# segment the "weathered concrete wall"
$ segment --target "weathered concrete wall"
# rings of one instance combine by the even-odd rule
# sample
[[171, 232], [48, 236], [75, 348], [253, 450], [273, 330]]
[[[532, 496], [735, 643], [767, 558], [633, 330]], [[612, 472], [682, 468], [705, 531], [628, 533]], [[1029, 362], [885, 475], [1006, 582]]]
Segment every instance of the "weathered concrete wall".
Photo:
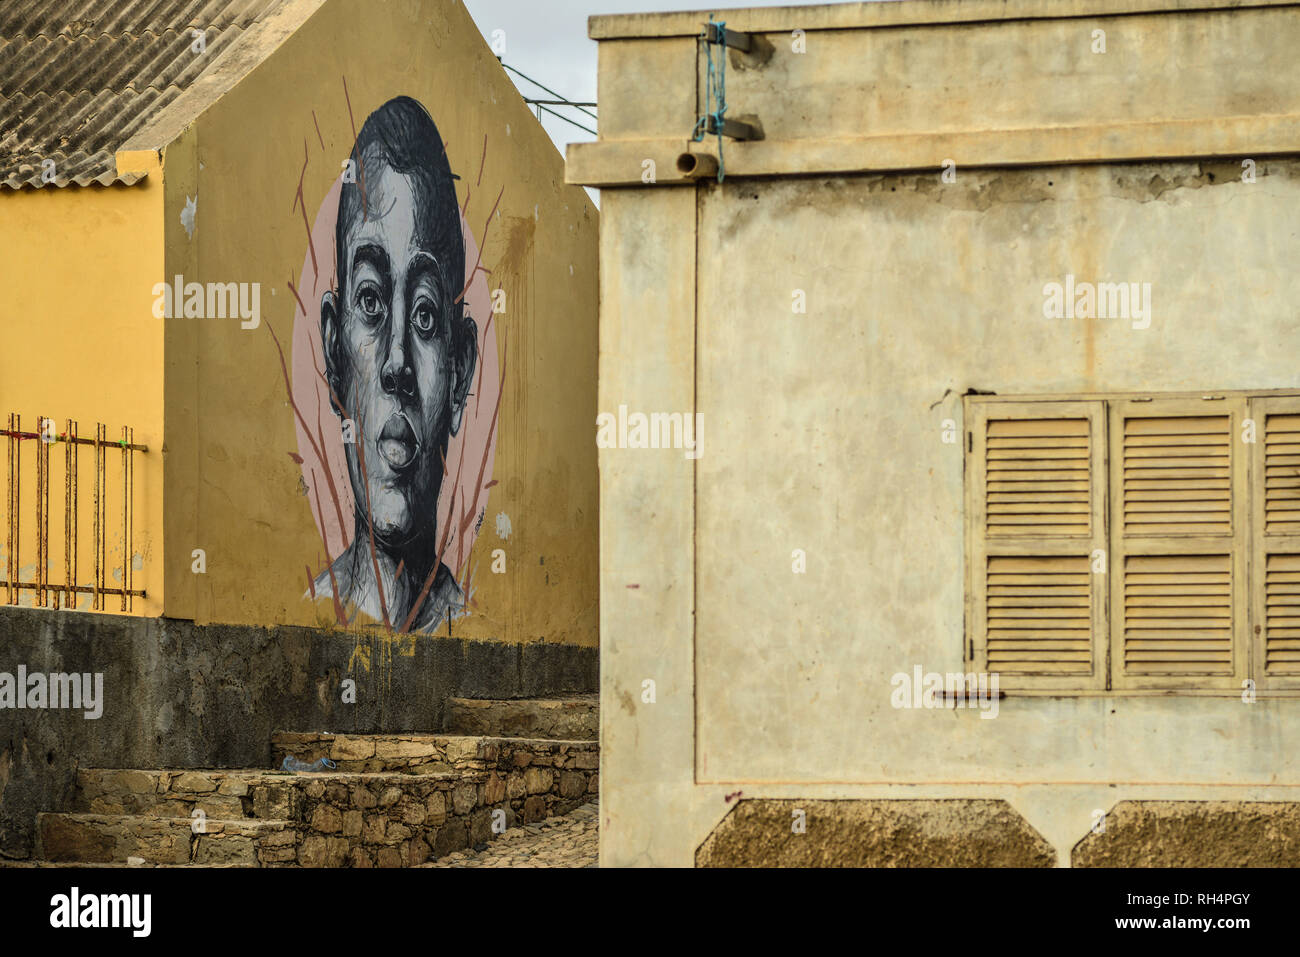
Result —
[[[87, 720], [79, 710], [0, 710], [0, 855], [20, 858], [30, 853], [35, 814], [67, 807], [78, 767], [269, 768], [274, 731], [436, 731], [442, 729], [444, 703], [449, 696], [508, 697], [587, 693], [597, 686], [596, 649], [547, 642], [524, 645], [449, 639], [434, 641], [337, 634], [299, 627], [201, 626], [178, 620], [0, 608], [0, 645], [6, 649], [0, 671], [14, 674], [21, 663], [31, 672], [104, 673], [103, 716]], [[343, 678], [356, 681], [355, 704], [343, 702]]]
[[[704, 415], [707, 449], [697, 463], [696, 550], [697, 777], [702, 781], [1015, 781], [1020, 780], [1300, 782], [1300, 756], [1271, 753], [1276, 734], [1300, 731], [1300, 712], [1290, 700], [1243, 705], [1238, 688], [1219, 698], [1008, 699], [994, 721], [949, 711], [938, 728], [931, 713], [893, 708], [890, 679], [895, 673], [961, 671], [964, 603], [963, 444], [942, 442], [943, 420], [963, 425], [962, 394], [972, 389], [1013, 395], [1300, 388], [1294, 303], [1300, 300], [1300, 274], [1286, 264], [1300, 254], [1293, 210], [1300, 207], [1300, 162], [1261, 161], [1258, 183], [1193, 163], [962, 172], [951, 186], [932, 176], [895, 175], [816, 182], [784, 181], [701, 190], [698, 408]], [[1049, 320], [1042, 317], [1043, 285], [1066, 276], [1152, 283], [1151, 328], [1135, 330], [1127, 319]], [[828, 716], [872, 735], [829, 735], [822, 746], [799, 745]], [[1220, 728], [1231, 746], [1206, 749], [1206, 728]], [[790, 314], [793, 289], [807, 292], [808, 314]], [[791, 570], [795, 548], [808, 554], [806, 573]], [[714, 264], [764, 263], [764, 269], [714, 268]]]
[[[729, 29], [758, 29], [775, 51], [765, 66], [729, 57], [728, 117], [756, 114], [767, 139], [726, 145], [727, 181], [684, 185], [671, 161], [704, 104], [694, 32], [707, 14], [596, 19], [601, 48], [602, 141], [570, 149], [570, 179], [602, 186], [602, 341], [600, 408], [701, 414], [703, 454], [695, 460], [674, 449], [602, 450], [602, 863], [688, 865], [740, 791], [746, 800], [1004, 799], [1053, 845], [1061, 866], [1096, 819], [1120, 800], [1293, 801], [1300, 797], [1300, 761], [1285, 743], [1300, 732], [1300, 702], [1279, 695], [1244, 704], [1239, 690], [1191, 694], [1007, 695], [993, 721], [971, 710], [895, 708], [890, 700], [895, 673], [963, 671], [965, 588], [963, 444], [943, 442], [945, 419], [961, 430], [967, 390], [1023, 395], [1300, 390], [1297, 349], [1300, 159], [1299, 125], [1264, 89], [1283, 47], [1300, 34], [1294, 9], [1274, 4], [1192, 11], [1162, 0], [950, 4], [918, 2], [726, 12]], [[1136, 330], [1127, 319], [1046, 320], [1043, 287], [1070, 274], [1081, 280], [1151, 283], [1152, 323]], [[1091, 52], [1092, 30], [1105, 29], [1108, 53]], [[641, 180], [642, 158], [656, 160], [657, 182]], [[1169, 63], [1197, 74], [1171, 87]], [[955, 159], [955, 180], [941, 176], [946, 157]]]

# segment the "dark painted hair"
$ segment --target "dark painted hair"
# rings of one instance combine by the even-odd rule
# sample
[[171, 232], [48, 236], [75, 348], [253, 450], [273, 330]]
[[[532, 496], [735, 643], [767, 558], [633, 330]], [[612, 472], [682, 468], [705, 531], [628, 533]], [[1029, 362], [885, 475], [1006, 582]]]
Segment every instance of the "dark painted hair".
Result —
[[346, 236], [351, 224], [361, 221], [367, 203], [363, 193], [367, 176], [373, 181], [382, 165], [414, 179], [416, 192], [416, 229], [442, 268], [446, 301], [443, 306], [453, 311], [448, 318], [454, 331], [459, 325], [460, 310], [451, 306], [464, 284], [464, 247], [454, 181], [441, 137], [432, 118], [420, 103], [405, 95], [387, 101], [367, 117], [351, 152], [356, 182], [342, 184], [335, 235], [337, 280], [341, 296], [347, 283]]

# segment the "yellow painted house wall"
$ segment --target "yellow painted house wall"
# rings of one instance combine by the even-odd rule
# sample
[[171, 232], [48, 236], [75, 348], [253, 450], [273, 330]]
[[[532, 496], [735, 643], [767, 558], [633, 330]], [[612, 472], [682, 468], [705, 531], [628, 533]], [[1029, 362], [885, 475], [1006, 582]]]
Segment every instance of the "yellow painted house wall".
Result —
[[[7, 428], [9, 411], [22, 415], [22, 431], [36, 431], [38, 416], [53, 419], [61, 433], [68, 418], [77, 421], [81, 438], [93, 438], [96, 421], [108, 426], [110, 439], [117, 441], [124, 425], [134, 429], [135, 442], [149, 447], [135, 456], [134, 493], [133, 588], [146, 590], [146, 598], [134, 600], [132, 613], [157, 616], [163, 609], [161, 562], [163, 498], [162, 325], [151, 315], [152, 292], [163, 258], [162, 180], [153, 174], [135, 185], [0, 190], [0, 230], [4, 253], [0, 261], [0, 428]], [[77, 583], [93, 584], [93, 448], [79, 447]], [[106, 463], [109, 514], [106, 530], [106, 585], [120, 588], [123, 562], [121, 456], [110, 451]], [[22, 445], [20, 569], [25, 582], [36, 579], [35, 443], [27, 440]], [[51, 445], [49, 581], [63, 583], [64, 445]], [[32, 605], [34, 592], [24, 589], [19, 604]], [[80, 594], [77, 608], [90, 609], [91, 596]], [[107, 611], [119, 611], [120, 598], [108, 597]], [[5, 578], [6, 562], [0, 559], [0, 578]]]
[[[563, 185], [563, 161], [504, 73], [462, 6], [438, 1], [371, 4], [360, 0], [328, 0], [249, 74], [207, 109], [165, 151], [166, 276], [182, 273], [187, 280], [261, 283], [261, 327], [243, 330], [237, 321], [171, 319], [166, 322], [167, 491], [166, 615], [236, 625], [284, 623], [338, 627], [329, 600], [307, 600], [307, 575], [322, 568], [322, 543], [293, 457], [298, 441], [272, 328], [290, 366], [298, 280], [308, 249], [303, 209], [295, 204], [300, 182], [307, 218], [313, 218], [335, 180], [367, 115], [392, 97], [406, 94], [423, 104], [439, 128], [457, 184], [457, 197], [479, 246], [491, 289], [505, 290], [505, 312], [493, 315], [498, 356], [508, 339], [493, 471], [482, 482], [495, 481], [469, 564], [477, 566], [472, 614], [449, 625], [454, 637], [521, 642], [539, 639], [594, 647], [597, 643], [597, 474], [593, 427], [596, 411], [597, 213], [580, 188]], [[180, 224], [181, 210], [193, 198], [197, 223], [192, 238]], [[502, 539], [494, 529], [498, 512], [509, 516], [513, 533]], [[505, 550], [506, 573], [490, 574], [494, 548]], [[207, 571], [194, 573], [193, 550], [203, 549]], [[333, 249], [316, 252], [332, 263]], [[499, 213], [488, 220], [499, 192]]]

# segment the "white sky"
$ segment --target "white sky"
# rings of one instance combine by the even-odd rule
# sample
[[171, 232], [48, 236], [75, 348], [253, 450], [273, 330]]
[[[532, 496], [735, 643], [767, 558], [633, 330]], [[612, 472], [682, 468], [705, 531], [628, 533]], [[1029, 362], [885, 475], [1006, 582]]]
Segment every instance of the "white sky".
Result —
[[[504, 31], [505, 47], [502, 60], [572, 101], [595, 101], [597, 97], [597, 43], [587, 38], [587, 18], [595, 14], [672, 11], [679, 10], [812, 5], [791, 0], [743, 0], [710, 4], [705, 0], [696, 5], [689, 0], [463, 0], [480, 31], [490, 40], [494, 30]], [[566, 143], [592, 140], [594, 136], [542, 112], [542, 123], [562, 154]], [[537, 98], [552, 98], [548, 94], [508, 73], [525, 95]], [[590, 119], [567, 107], [559, 110], [592, 127]]]

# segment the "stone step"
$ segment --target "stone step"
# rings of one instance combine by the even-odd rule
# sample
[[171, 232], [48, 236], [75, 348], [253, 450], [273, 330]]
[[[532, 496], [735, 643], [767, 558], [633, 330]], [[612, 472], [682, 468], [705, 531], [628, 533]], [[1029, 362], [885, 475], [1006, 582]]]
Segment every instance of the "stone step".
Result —
[[291, 775], [237, 770], [149, 770], [82, 768], [77, 772], [77, 786], [71, 810], [75, 812], [111, 815], [134, 815], [189, 819], [197, 809], [209, 818], [222, 819], [263, 818], [288, 818], [287, 802], [277, 791]]
[[[566, 813], [595, 798], [598, 772], [531, 763], [523, 766], [416, 773], [347, 771], [287, 773], [231, 770], [186, 771], [83, 769], [79, 772], [76, 805], [83, 812], [63, 817], [130, 819], [189, 828], [194, 809], [226, 823], [234, 800], [245, 823], [288, 823], [296, 834], [258, 851], [257, 864], [320, 866], [408, 866], [494, 839], [502, 831]], [[545, 742], [554, 752], [540, 757], [568, 760], [574, 753], [560, 751], [561, 742]], [[58, 860], [71, 860], [76, 848], [68, 848]], [[103, 853], [82, 856], [89, 860], [103, 859]], [[516, 749], [520, 759], [533, 753]]]
[[250, 865], [235, 863], [205, 864], [188, 863], [178, 864], [161, 864], [141, 861], [137, 857], [134, 861], [122, 862], [50, 861], [43, 860], [0, 861], [0, 869], [13, 868], [50, 868], [85, 869], [121, 869], [136, 868], [155, 869], [159, 868], [176, 869], [194, 868], [205, 869], [245, 868]]
[[38, 845], [41, 857], [48, 862], [128, 863], [128, 858], [139, 858], [149, 864], [178, 864], [258, 866], [278, 858], [287, 858], [299, 839], [292, 822], [281, 820], [230, 820], [208, 819], [197, 822], [173, 818], [81, 813], [43, 813], [38, 816]]
[[531, 767], [578, 772], [589, 778], [598, 773], [599, 749], [597, 741], [440, 734], [346, 734], [279, 732], [272, 737], [274, 759], [277, 766], [289, 755], [310, 763], [324, 757], [334, 761], [339, 771], [428, 773], [433, 772], [497, 770], [504, 772]]
[[560, 699], [538, 698], [512, 699], [488, 699], [448, 698], [445, 722], [447, 731], [453, 734], [504, 737], [541, 738], [567, 740], [597, 740], [599, 735], [599, 695], [587, 695]]
[[[292, 773], [255, 770], [156, 770], [79, 768], [72, 810], [82, 813], [192, 819], [198, 811], [209, 818], [228, 819], [300, 820], [304, 794], [320, 785], [360, 783], [379, 788], [411, 782], [412, 775], [393, 772], [386, 774], [327, 773]], [[465, 776], [456, 772], [439, 772], [426, 775], [436, 788], [449, 791]]]
[[251, 865], [234, 863], [206, 864], [185, 863], [181, 864], [162, 864], [146, 862], [101, 862], [26, 860], [22, 861], [0, 861], [0, 869], [13, 868], [48, 868], [87, 869], [118, 869], [139, 868], [154, 869], [158, 868], [177, 869], [193, 868], [206, 869], [246, 868]]
[[596, 798], [599, 780], [599, 754], [596, 740], [449, 734], [381, 734], [369, 735], [281, 732], [272, 737], [276, 765], [289, 755], [308, 763], [327, 757], [338, 766], [324, 773], [245, 769], [79, 769], [72, 812], [44, 813], [38, 817], [38, 865], [153, 866], [237, 866], [410, 867], [468, 847], [480, 847], [505, 831], [564, 814]]

